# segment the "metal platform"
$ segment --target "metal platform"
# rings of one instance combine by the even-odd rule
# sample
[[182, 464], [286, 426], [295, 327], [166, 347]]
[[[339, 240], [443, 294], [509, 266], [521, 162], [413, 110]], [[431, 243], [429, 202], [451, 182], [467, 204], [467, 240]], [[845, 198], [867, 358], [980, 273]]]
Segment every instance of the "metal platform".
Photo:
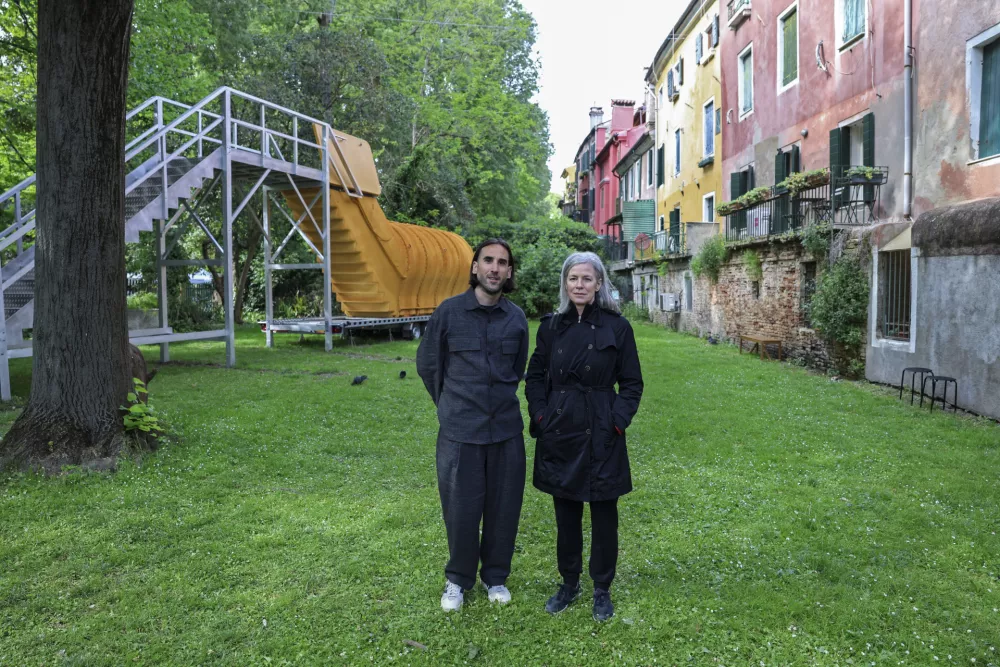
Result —
[[[405, 336], [408, 332], [414, 338], [419, 338], [422, 332], [422, 326], [430, 319], [430, 315], [409, 316], [411, 317], [389, 318], [337, 317], [330, 320], [330, 334], [341, 336], [356, 331], [402, 328]], [[325, 320], [321, 318], [273, 319], [269, 328], [266, 321], [258, 321], [261, 331], [266, 334], [281, 333], [322, 334], [326, 333], [324, 326]]]

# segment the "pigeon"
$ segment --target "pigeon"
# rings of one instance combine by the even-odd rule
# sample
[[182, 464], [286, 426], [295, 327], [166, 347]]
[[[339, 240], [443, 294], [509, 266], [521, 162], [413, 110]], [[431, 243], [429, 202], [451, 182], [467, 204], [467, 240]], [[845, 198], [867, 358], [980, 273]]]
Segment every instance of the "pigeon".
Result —
[[707, 339], [708, 344], [714, 345], [718, 343], [718, 342], [710, 333]]
[[361, 375], [359, 376], [355, 376], [352, 381], [352, 386], [355, 385], [360, 385], [367, 379], [367, 375]]
[[401, 370], [399, 374], [399, 379], [405, 379], [406, 377], [406, 372], [405, 370]]

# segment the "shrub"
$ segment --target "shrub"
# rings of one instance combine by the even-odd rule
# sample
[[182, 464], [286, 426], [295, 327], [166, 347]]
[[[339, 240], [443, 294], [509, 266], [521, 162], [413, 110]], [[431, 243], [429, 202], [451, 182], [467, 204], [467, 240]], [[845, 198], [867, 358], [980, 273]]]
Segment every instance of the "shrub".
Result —
[[139, 292], [134, 294], [127, 296], [127, 308], [131, 309], [154, 310], [158, 308], [156, 293], [148, 292]]
[[832, 234], [833, 230], [829, 223], [823, 222], [807, 225], [802, 232], [802, 245], [817, 261], [825, 263], [829, 254]]
[[691, 262], [691, 270], [697, 277], [706, 276], [714, 283], [718, 281], [721, 268], [726, 259], [727, 252], [724, 237], [720, 235], [715, 235], [705, 243]]
[[759, 281], [763, 279], [763, 271], [760, 258], [756, 251], [747, 248], [742, 255], [742, 259], [747, 271], [748, 276], [751, 281]]
[[640, 306], [634, 302], [625, 303], [622, 309], [622, 314], [628, 321], [649, 321], [650, 318], [649, 309]]
[[847, 254], [831, 265], [819, 278], [811, 301], [809, 317], [812, 324], [826, 339], [836, 344], [843, 358], [840, 363], [842, 372], [855, 375], [861, 367], [859, 357], [864, 344], [870, 286], [856, 254]]

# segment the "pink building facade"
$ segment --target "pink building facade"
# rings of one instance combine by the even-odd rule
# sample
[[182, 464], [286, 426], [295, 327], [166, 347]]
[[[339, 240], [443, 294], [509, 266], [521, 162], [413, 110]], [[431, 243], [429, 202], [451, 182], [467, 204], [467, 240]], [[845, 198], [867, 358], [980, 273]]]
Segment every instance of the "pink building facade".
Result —
[[[755, 186], [770, 186], [792, 171], [806, 171], [840, 164], [846, 167], [863, 165], [888, 167], [889, 178], [881, 190], [877, 214], [880, 219], [901, 217], [903, 210], [901, 183], [902, 169], [904, 71], [903, 0], [888, 0], [873, 6], [865, 0], [733, 0], [723, 12], [724, 33], [721, 40], [723, 164], [725, 200], [729, 200]], [[732, 192], [742, 173], [741, 191]]]
[[599, 236], [617, 235], [618, 229], [609, 223], [616, 214], [616, 201], [619, 195], [619, 180], [613, 169], [621, 154], [628, 151], [629, 131], [633, 128], [634, 102], [625, 100], [613, 100], [611, 118], [605, 121], [603, 110], [599, 107], [593, 107], [590, 112], [591, 130], [581, 144], [576, 155], [579, 220], [589, 223]]

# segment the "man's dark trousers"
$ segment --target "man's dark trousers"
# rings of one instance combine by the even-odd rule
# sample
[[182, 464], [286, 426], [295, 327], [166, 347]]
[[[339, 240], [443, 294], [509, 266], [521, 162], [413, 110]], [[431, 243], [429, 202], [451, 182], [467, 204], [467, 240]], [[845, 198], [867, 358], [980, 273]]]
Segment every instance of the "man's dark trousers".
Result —
[[[449, 440], [439, 433], [436, 448], [438, 483], [449, 546], [450, 557], [445, 570], [447, 579], [468, 591], [475, 585], [477, 565], [482, 562], [481, 579], [488, 586], [504, 585], [510, 572], [523, 497], [526, 467], [524, 443], [522, 434], [495, 444], [468, 444]], [[480, 521], [482, 521], [482, 540], [480, 540]]]

